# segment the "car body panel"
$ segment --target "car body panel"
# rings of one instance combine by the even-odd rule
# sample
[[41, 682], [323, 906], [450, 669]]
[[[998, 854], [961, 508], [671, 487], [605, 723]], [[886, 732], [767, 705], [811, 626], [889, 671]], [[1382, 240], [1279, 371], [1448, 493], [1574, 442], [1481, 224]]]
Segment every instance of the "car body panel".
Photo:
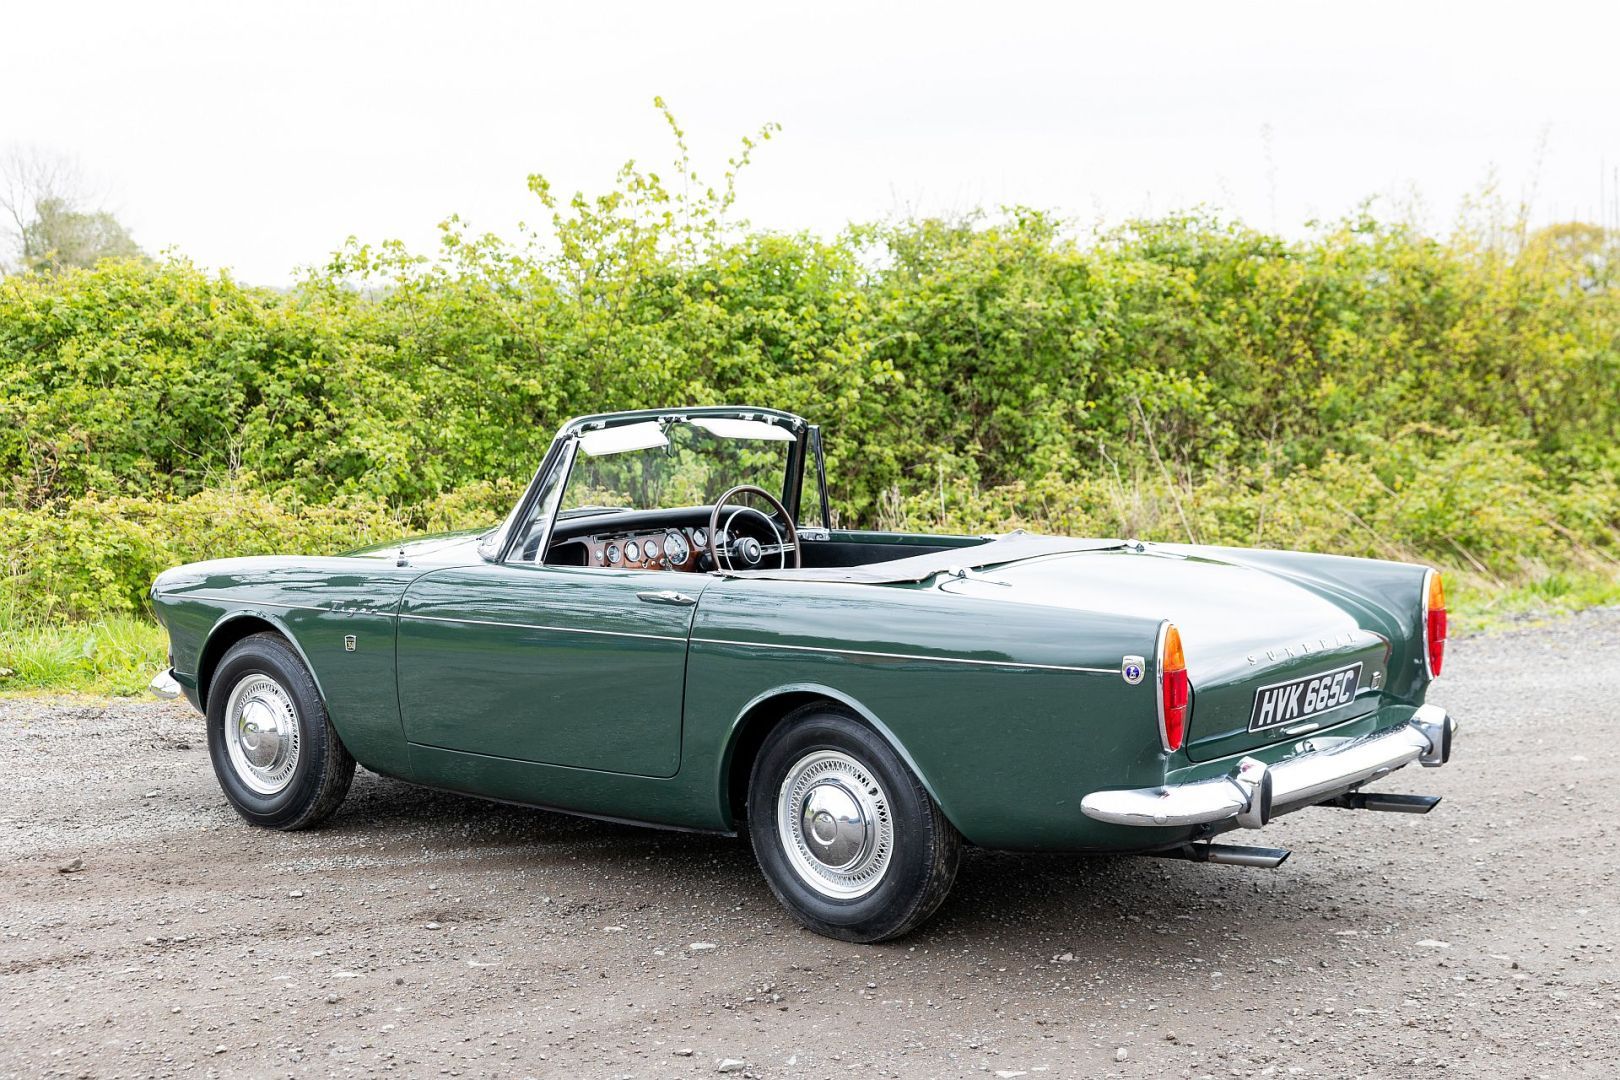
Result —
[[1247, 752], [1302, 733], [1298, 724], [1254, 732], [1248, 730], [1256, 685], [1276, 683], [1354, 663], [1362, 663], [1361, 690], [1352, 702], [1312, 720], [1317, 731], [1351, 720], [1376, 708], [1380, 696], [1371, 687], [1375, 671], [1382, 686], [1390, 645], [1384, 636], [1361, 628], [1354, 616], [1319, 593], [1258, 568], [1220, 558], [1206, 549], [1167, 550], [1145, 544], [1140, 551], [1130, 548], [1030, 560], [996, 572], [1010, 599], [1092, 612], [1156, 611], [1179, 628], [1195, 693], [1186, 754], [1197, 762]]
[[[482, 563], [428, 572], [409, 584], [401, 605], [398, 644], [400, 706], [407, 738], [420, 745], [542, 763], [658, 777], [672, 776], [678, 769], [688, 633], [694, 608], [641, 601], [637, 595], [671, 588], [668, 572]], [[680, 584], [696, 599], [709, 579], [695, 575]]]
[[[155, 599], [169, 633], [177, 676], [195, 705], [206, 705], [198, 681], [218, 659], [218, 643], [257, 628], [274, 627], [298, 648], [310, 669], [342, 740], [357, 759], [377, 771], [404, 776], [409, 769], [395, 686], [395, 616], [398, 600], [416, 569], [398, 567], [386, 560], [333, 557], [231, 559], [187, 565], [160, 576]], [[354, 651], [346, 649], [345, 638], [355, 637]]]
[[[1120, 648], [1151, 649], [1158, 621], [1117, 615], [1080, 620], [1071, 612], [924, 587], [805, 584], [781, 581], [729, 581], [710, 586], [694, 624], [688, 683], [688, 751], [698, 762], [723, 748], [703, 738], [775, 687], [827, 685], [877, 719], [953, 822], [971, 841], [991, 846], [1043, 846], [1075, 841], [1075, 828], [1086, 825], [1077, 807], [1092, 775], [1151, 775], [1160, 752], [1109, 721], [1122, 713], [1154, 709], [1151, 685], [1128, 686], [1119, 676]], [[989, 617], [1007, 626], [1015, 649], [986, 643], [982, 628]]]

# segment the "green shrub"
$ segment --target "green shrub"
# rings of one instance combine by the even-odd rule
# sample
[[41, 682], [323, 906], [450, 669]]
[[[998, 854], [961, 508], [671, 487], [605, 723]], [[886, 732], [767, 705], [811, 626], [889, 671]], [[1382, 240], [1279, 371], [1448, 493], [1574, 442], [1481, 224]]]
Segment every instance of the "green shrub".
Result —
[[305, 503], [291, 489], [269, 494], [248, 489], [209, 489], [182, 500], [125, 495], [102, 499], [92, 494], [35, 509], [0, 508], [0, 551], [5, 552], [5, 576], [0, 579], [0, 607], [37, 623], [143, 612], [151, 582], [164, 568], [201, 559], [268, 553], [331, 554], [421, 531], [441, 531], [494, 524], [515, 501], [518, 489], [507, 482], [474, 484], [403, 512], [379, 500], [348, 496], [323, 504]]
[[1038, 480], [985, 488], [959, 478], [932, 491], [893, 497], [886, 526], [976, 533], [1018, 526], [1045, 532], [1254, 547], [1283, 547], [1458, 566], [1498, 582], [1535, 577], [1551, 566], [1594, 568], [1612, 564], [1620, 542], [1620, 504], [1615, 476], [1606, 471], [1557, 482], [1525, 456], [1524, 447], [1486, 431], [1444, 435], [1416, 429], [1356, 456], [1328, 451], [1317, 464], [1281, 470], [1243, 466], [1208, 471], [1192, 481], [1143, 466], [1128, 475], [1108, 470], [1070, 480], [1053, 473]]
[[609, 193], [560, 201], [532, 177], [551, 229], [512, 242], [473, 233], [452, 217], [433, 259], [394, 244], [350, 245], [287, 293], [248, 287], [183, 262], [105, 262], [91, 270], [7, 278], [0, 289], [0, 596], [48, 620], [135, 611], [159, 568], [206, 554], [335, 550], [401, 533], [498, 519], [562, 422], [572, 414], [682, 403], [751, 402], [792, 409], [825, 424], [835, 516], [844, 524], [918, 524], [979, 530], [1019, 523], [1056, 531], [1301, 547], [1445, 562], [1495, 584], [1613, 566], [1620, 506], [1620, 245], [1610, 231], [1576, 224], [1529, 232], [1491, 220], [1440, 239], [1362, 214], [1291, 241], [1198, 214], [1136, 222], [1083, 243], [1051, 216], [1033, 211], [856, 226], [831, 239], [728, 227], [732, 174], [711, 190], [693, 179], [682, 145], [676, 188], [630, 166]]

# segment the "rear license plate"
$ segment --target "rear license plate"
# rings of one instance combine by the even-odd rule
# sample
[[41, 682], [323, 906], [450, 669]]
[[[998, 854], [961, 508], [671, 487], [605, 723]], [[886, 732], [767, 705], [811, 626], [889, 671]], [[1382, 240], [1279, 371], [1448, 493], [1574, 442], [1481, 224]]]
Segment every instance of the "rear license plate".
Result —
[[1362, 664], [1356, 664], [1260, 688], [1256, 692], [1248, 731], [1255, 732], [1308, 720], [1353, 701], [1358, 686]]

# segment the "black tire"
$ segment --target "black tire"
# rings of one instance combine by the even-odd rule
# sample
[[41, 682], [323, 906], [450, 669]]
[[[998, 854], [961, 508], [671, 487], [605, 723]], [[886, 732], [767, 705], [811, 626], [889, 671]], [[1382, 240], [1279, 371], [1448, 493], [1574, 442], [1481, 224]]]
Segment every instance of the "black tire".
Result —
[[[208, 690], [206, 723], [209, 752], [219, 783], [230, 803], [244, 819], [256, 825], [290, 831], [312, 827], [329, 817], [347, 796], [356, 764], [333, 727], [314, 680], [296, 652], [284, 638], [272, 633], [257, 633], [233, 644], [220, 661]], [[226, 726], [234, 692], [240, 686], [247, 697], [256, 686], [271, 696], [266, 699], [291, 709], [296, 730], [296, 751], [276, 760], [290, 765], [290, 774], [267, 781], [241, 762], [234, 763]], [[255, 778], [261, 787], [273, 790], [254, 790]], [[269, 690], [268, 679], [281, 691]], [[291, 731], [279, 738], [292, 741]]]
[[[827, 704], [804, 706], [783, 720], [767, 737], [752, 765], [747, 802], [748, 829], [757, 861], [777, 898], [800, 923], [817, 933], [847, 941], [869, 944], [902, 936], [926, 921], [943, 903], [955, 880], [963, 841], [915, 775], [885, 739], [865, 723]], [[811, 845], [825, 843], [803, 824], [804, 799], [780, 801], [789, 782], [801, 783], [815, 771], [817, 758], [825, 769], [854, 769], [850, 778], [834, 774], [831, 786], [850, 783], [880, 800], [892, 825], [889, 852], [881, 869], [868, 869], [876, 883], [810, 883], [817, 876], [816, 863], [807, 856]], [[869, 889], [859, 896], [830, 896], [826, 890], [837, 887]], [[788, 846], [798, 844], [793, 819], [801, 820], [802, 854], [790, 855]], [[857, 826], [851, 835], [874, 836], [876, 828]], [[859, 777], [864, 772], [879, 790], [875, 796]], [[882, 843], [864, 842], [857, 849], [865, 852]], [[848, 793], [839, 786], [833, 798], [845, 799]], [[860, 856], [845, 865], [864, 866]], [[879, 821], [883, 814], [862, 814]]]

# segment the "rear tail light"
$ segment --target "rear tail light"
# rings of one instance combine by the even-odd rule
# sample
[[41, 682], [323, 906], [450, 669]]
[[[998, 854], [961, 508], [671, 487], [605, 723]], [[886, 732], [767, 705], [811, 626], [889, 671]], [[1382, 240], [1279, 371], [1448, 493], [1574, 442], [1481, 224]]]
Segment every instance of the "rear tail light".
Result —
[[1432, 680], [1441, 674], [1448, 629], [1445, 595], [1441, 575], [1435, 571], [1428, 570], [1424, 586], [1423, 619], [1425, 638], [1425, 658], [1427, 674]]
[[1182, 641], [1178, 629], [1167, 622], [1161, 632], [1157, 660], [1160, 693], [1159, 719], [1162, 744], [1167, 752], [1177, 752], [1184, 744], [1190, 701], [1190, 683], [1186, 670]]

